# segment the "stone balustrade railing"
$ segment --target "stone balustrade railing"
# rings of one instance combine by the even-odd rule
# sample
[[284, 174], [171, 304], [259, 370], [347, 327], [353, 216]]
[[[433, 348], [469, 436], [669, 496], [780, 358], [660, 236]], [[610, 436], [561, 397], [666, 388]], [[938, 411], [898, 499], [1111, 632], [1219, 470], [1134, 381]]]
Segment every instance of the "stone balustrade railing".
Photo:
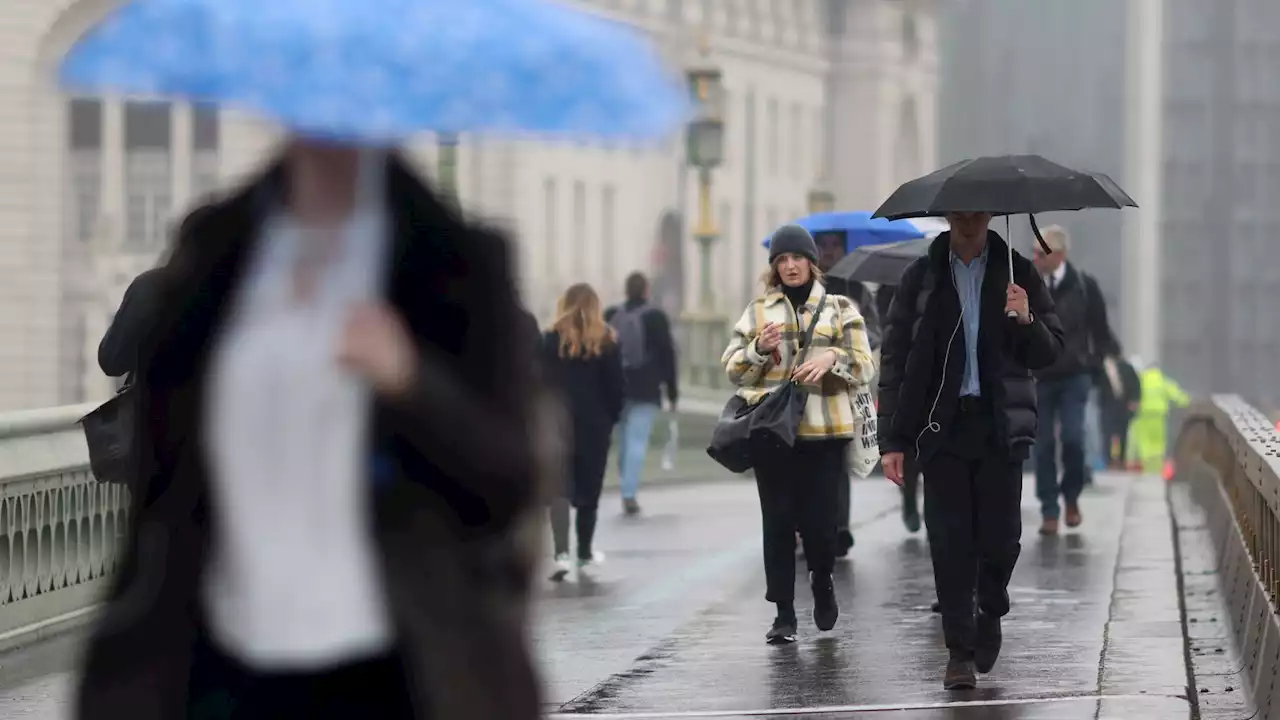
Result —
[[1196, 405], [1187, 414], [1175, 447], [1175, 482], [1171, 487], [1180, 546], [1181, 579], [1189, 658], [1195, 670], [1195, 692], [1203, 717], [1280, 718], [1280, 567], [1280, 434], [1274, 420], [1236, 396], [1219, 396]]
[[127, 491], [118, 486], [98, 483], [90, 473], [83, 435], [77, 422], [93, 405], [82, 405], [0, 414], [0, 650], [25, 645], [89, 620], [115, 566], [118, 538], [126, 526]]

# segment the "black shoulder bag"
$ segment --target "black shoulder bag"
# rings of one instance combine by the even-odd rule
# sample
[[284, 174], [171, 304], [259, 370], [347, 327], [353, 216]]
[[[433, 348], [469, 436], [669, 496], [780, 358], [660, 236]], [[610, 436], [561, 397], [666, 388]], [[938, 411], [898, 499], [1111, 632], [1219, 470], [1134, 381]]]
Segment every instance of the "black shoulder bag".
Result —
[[[713, 431], [711, 442], [707, 454], [731, 472], [742, 473], [753, 467], [752, 452], [776, 452], [793, 447], [809, 394], [790, 378], [785, 384], [775, 389], [755, 404], [749, 404], [737, 394], [728, 401]], [[815, 328], [821, 317], [827, 299], [825, 294], [820, 301], [805, 334], [804, 347], [795, 362], [797, 366], [804, 362], [810, 349]]]
[[135, 371], [128, 374], [125, 382], [115, 395], [81, 418], [80, 423], [84, 432], [89, 455], [91, 472], [98, 481], [132, 486], [141, 473], [137, 449], [138, 417], [138, 391]]

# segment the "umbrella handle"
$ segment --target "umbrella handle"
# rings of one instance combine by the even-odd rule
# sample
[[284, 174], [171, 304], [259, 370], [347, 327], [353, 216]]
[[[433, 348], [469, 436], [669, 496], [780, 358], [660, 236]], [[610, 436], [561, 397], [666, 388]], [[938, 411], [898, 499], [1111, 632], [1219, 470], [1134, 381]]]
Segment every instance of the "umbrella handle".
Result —
[[[1014, 251], [1012, 245], [1012, 240], [1010, 228], [1009, 216], [1006, 215], [1006, 233], [1008, 252], [1008, 266], [1010, 281], [1011, 285], [1014, 281], [1014, 266], [1013, 259]], [[1017, 318], [1017, 312], [1010, 310], [1006, 312], [1006, 317], [1011, 318]], [[1037, 237], [1039, 236], [1037, 231]]]

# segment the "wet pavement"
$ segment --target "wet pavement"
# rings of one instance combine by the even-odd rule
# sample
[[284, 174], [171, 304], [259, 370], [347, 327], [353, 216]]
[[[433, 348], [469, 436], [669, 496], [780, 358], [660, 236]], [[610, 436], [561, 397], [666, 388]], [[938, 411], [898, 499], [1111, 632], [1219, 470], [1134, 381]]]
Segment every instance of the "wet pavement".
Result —
[[842, 618], [833, 632], [819, 633], [807, 619], [809, 606], [802, 573], [797, 576], [802, 641], [791, 647], [770, 647], [762, 641], [773, 611], [763, 599], [763, 573], [759, 553], [757, 502], [752, 484], [743, 482], [673, 488], [647, 495], [647, 514], [638, 520], [610, 519], [601, 530], [601, 548], [618, 548], [600, 574], [545, 591], [536, 642], [547, 662], [548, 698], [554, 714], [635, 717], [775, 717], [1014, 718], [1184, 718], [1190, 715], [1169, 517], [1161, 481], [1104, 475], [1082, 501], [1085, 526], [1048, 540], [1037, 535], [1038, 515], [1027, 481], [1022, 556], [1011, 586], [1013, 611], [1004, 623], [1005, 650], [993, 674], [981, 679], [979, 690], [957, 693], [940, 689], [944, 662], [939, 619], [928, 610], [934, 598], [927, 542], [902, 528], [896, 490], [882, 479], [855, 483], [856, 547], [836, 575]]
[[[642, 491], [643, 514], [638, 518], [622, 518], [616, 494], [605, 497], [597, 546], [608, 555], [602, 568], [559, 584], [543, 581], [534, 640], [545, 671], [547, 710], [554, 717], [747, 718], [905, 718], [925, 720], [1074, 720], [1088, 718], [1185, 718], [1190, 716], [1169, 515], [1160, 480], [1104, 475], [1082, 501], [1085, 526], [1056, 538], [1040, 538], [1030, 479], [1025, 490], [1023, 552], [1011, 586], [1013, 611], [1004, 623], [1005, 647], [999, 663], [974, 692], [946, 693], [939, 684], [945, 659], [938, 617], [930, 612], [933, 593], [927, 542], [902, 527], [896, 489], [881, 478], [854, 483], [856, 547], [839, 567], [836, 582], [842, 617], [833, 632], [819, 633], [808, 620], [809, 600], [804, 577], [797, 576], [801, 642], [789, 647], [770, 647], [762, 641], [773, 611], [764, 600], [756, 492], [748, 479], [665, 485]], [[0, 718], [65, 718], [74, 641], [64, 640], [0, 660]]]

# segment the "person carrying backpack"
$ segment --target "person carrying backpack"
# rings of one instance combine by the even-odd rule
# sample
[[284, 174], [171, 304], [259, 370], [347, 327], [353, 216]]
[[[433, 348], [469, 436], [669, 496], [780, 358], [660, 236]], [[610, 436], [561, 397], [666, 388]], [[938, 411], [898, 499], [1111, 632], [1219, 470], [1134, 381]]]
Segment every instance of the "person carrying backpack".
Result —
[[637, 494], [654, 421], [660, 409], [664, 385], [670, 408], [674, 412], [678, 399], [678, 388], [675, 344], [669, 319], [661, 309], [649, 304], [650, 283], [643, 273], [633, 272], [625, 281], [626, 302], [606, 311], [606, 320], [616, 330], [626, 384], [626, 400], [621, 421], [621, 441], [619, 445], [618, 459], [624, 514], [635, 515], [640, 512]]

